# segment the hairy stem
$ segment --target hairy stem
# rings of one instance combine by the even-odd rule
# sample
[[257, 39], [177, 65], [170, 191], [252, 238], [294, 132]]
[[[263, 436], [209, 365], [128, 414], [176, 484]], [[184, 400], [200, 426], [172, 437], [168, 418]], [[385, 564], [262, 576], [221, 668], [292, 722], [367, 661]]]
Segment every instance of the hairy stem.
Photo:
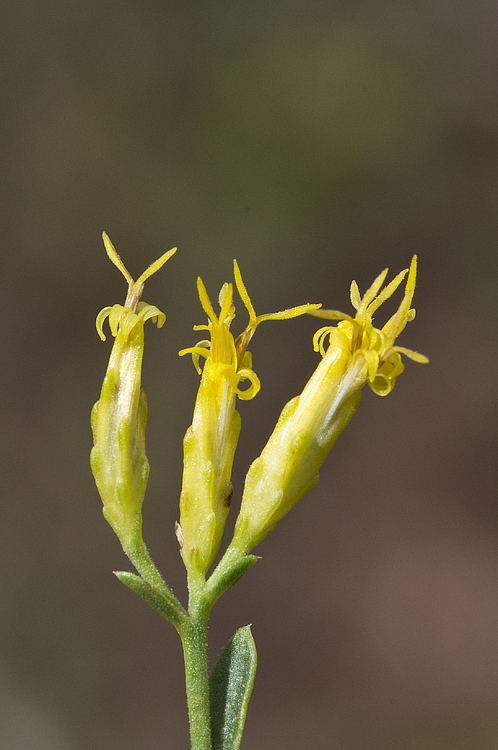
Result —
[[188, 707], [192, 750], [211, 750], [212, 745], [211, 738], [210, 705], [207, 650], [207, 625], [210, 609], [203, 601], [202, 596], [197, 597], [191, 595], [188, 618], [179, 630], [183, 647], [185, 667], [187, 700]]

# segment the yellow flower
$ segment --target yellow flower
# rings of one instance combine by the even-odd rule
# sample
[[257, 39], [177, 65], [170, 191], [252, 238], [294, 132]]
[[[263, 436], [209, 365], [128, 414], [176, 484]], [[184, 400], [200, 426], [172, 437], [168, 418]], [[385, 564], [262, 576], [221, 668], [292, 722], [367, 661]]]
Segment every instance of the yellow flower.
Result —
[[[202, 374], [191, 427], [187, 431], [184, 441], [184, 466], [182, 492], [180, 502], [181, 519], [177, 529], [183, 559], [188, 571], [195, 576], [204, 575], [212, 563], [219, 547], [232, 495], [231, 475], [233, 460], [240, 430], [240, 416], [235, 408], [236, 397], [246, 400], [254, 397], [260, 389], [260, 382], [252, 367], [252, 359], [247, 347], [259, 323], [265, 320], [288, 319], [318, 308], [318, 305], [304, 305], [275, 313], [257, 316], [242, 280], [238, 265], [234, 260], [234, 275], [238, 292], [249, 314], [249, 323], [241, 335], [234, 339], [230, 326], [235, 316], [232, 284], [224, 283], [219, 295], [220, 313], [216, 315], [202, 280], [197, 283], [201, 304], [208, 317], [208, 324], [195, 326], [193, 330], [208, 330], [211, 339], [201, 341], [195, 346], [181, 351], [180, 355], [191, 353], [197, 371]], [[247, 388], [239, 387], [242, 381], [250, 381]], [[200, 367], [200, 356], [205, 359], [204, 366]]]
[[[416, 261], [414, 256], [409, 270], [403, 271], [381, 291], [387, 272], [383, 271], [362, 298], [354, 281], [351, 287], [351, 301], [357, 312], [355, 317], [331, 310], [310, 311], [314, 315], [342, 321], [335, 327], [328, 326], [317, 331], [314, 338], [314, 348], [322, 354], [322, 359], [301, 395], [286, 404], [275, 429], [261, 455], [252, 464], [248, 473], [233, 542], [235, 547], [247, 552], [263, 539], [295, 504], [314, 487], [318, 480], [320, 467], [335, 441], [350, 420], [359, 404], [363, 385], [367, 382], [376, 394], [385, 395], [391, 391], [397, 378], [404, 368], [401, 358], [402, 353], [418, 362], [428, 362], [425, 356], [394, 344], [407, 322], [413, 320], [415, 311], [410, 307], [415, 287]], [[373, 313], [393, 294], [408, 272], [404, 297], [397, 311], [381, 329], [375, 328], [372, 322]]]
[[[314, 339], [315, 350], [326, 356], [324, 342], [329, 336], [329, 348], [333, 351], [336, 346], [350, 354], [353, 362], [358, 363], [361, 374], [366, 375], [369, 385], [376, 394], [386, 396], [394, 386], [396, 379], [404, 370], [401, 353], [420, 363], [428, 363], [427, 357], [412, 350], [394, 345], [396, 339], [409, 321], [415, 318], [415, 310], [410, 308], [415, 288], [417, 259], [414, 255], [409, 269], [402, 271], [379, 293], [388, 272], [387, 268], [380, 274], [362, 298], [355, 280], [351, 285], [351, 302], [357, 312], [355, 317], [333, 310], [321, 310], [310, 313], [319, 317], [343, 321], [336, 327], [327, 326], [316, 332]], [[404, 297], [397, 311], [381, 329], [375, 328], [372, 322], [373, 313], [393, 294], [408, 273]]]
[[109, 257], [124, 275], [128, 283], [128, 292], [125, 304], [104, 308], [97, 317], [96, 325], [100, 337], [104, 340], [103, 323], [108, 318], [112, 334], [115, 338], [100, 398], [92, 409], [92, 424], [94, 444], [91, 454], [91, 466], [102, 501], [104, 514], [126, 549], [140, 532], [141, 508], [147, 482], [149, 467], [145, 452], [145, 427], [147, 415], [146, 397], [141, 387], [141, 367], [144, 344], [144, 322], [150, 318], [160, 327], [165, 323], [165, 315], [158, 308], [139, 301], [145, 281], [176, 252], [175, 248], [166, 253], [154, 263], [135, 281], [124, 266], [108, 237], [104, 232], [103, 239]]

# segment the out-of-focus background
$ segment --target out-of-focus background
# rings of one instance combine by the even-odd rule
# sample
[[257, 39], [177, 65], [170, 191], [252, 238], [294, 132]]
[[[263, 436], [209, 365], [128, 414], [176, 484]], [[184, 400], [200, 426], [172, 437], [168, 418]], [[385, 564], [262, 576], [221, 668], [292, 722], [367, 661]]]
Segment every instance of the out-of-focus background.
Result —
[[[111, 570], [131, 569], [105, 520], [89, 468], [91, 406], [98, 397], [112, 340], [99, 341], [93, 320], [103, 306], [124, 301], [126, 283], [105, 255], [100, 232], [107, 231], [134, 277], [161, 253], [176, 245], [179, 253], [147, 284], [144, 298], [168, 313], [163, 330], [147, 325], [143, 382], [149, 399], [148, 452], [152, 470], [144, 506], [144, 533], [152, 556], [184, 603], [185, 580], [174, 534], [181, 480], [182, 437], [190, 422], [198, 379], [190, 360], [176, 354], [199, 339], [191, 326], [205, 321], [194, 286], [200, 274], [214, 299], [223, 281], [231, 279], [234, 256], [259, 314], [310, 301], [349, 312], [349, 284], [354, 277], [363, 291], [386, 265], [394, 276], [418, 253], [417, 319], [406, 328], [399, 343], [427, 354], [431, 365], [411, 363], [385, 400], [366, 389], [360, 409], [323, 467], [321, 483], [256, 550], [263, 558], [214, 609], [210, 631], [212, 660], [236, 628], [251, 622], [260, 662], [242, 746], [246, 750], [494, 750], [498, 745], [498, 499], [496, 494], [498, 171], [498, 8], [494, 0], [242, 2], [199, 3], [192, 0], [107, 0], [76, 2], [22, 0], [2, 7], [0, 28], [1, 152], [1, 336], [0, 745], [8, 750], [175, 750], [189, 747], [180, 643], [173, 629], [117, 582]], [[310, 318], [262, 325], [250, 348], [263, 389], [254, 401], [240, 404], [243, 428], [234, 471], [233, 525], [245, 471], [262, 448], [284, 403], [300, 391], [320, 358], [312, 350], [312, 336], [320, 322]], [[243, 308], [232, 327], [239, 332], [247, 320]], [[376, 316], [381, 325], [394, 307]]]

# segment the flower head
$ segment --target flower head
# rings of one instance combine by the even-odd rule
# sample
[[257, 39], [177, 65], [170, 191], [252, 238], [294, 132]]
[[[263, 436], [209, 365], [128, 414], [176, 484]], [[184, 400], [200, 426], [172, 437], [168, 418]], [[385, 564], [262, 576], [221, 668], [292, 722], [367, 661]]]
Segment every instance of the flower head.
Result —
[[[247, 346], [261, 321], [292, 318], [318, 308], [320, 305], [303, 305], [279, 312], [256, 316], [236, 262], [234, 261], [235, 284], [249, 315], [249, 322], [243, 332], [235, 339], [230, 329], [235, 315], [232, 284], [224, 283], [219, 294], [220, 314], [216, 315], [201, 278], [197, 283], [201, 304], [208, 318], [208, 324], [195, 326], [194, 330], [208, 331], [211, 339], [200, 341], [193, 347], [180, 351], [180, 355], [191, 353], [196, 370], [202, 375], [195, 406], [192, 425], [187, 431], [184, 442], [184, 467], [182, 493], [180, 502], [181, 520], [178, 530], [182, 555], [187, 568], [191, 573], [203, 575], [212, 563], [220, 544], [232, 492], [231, 477], [232, 464], [240, 430], [240, 417], [235, 408], [236, 397], [246, 400], [253, 398], [260, 389], [260, 382], [252, 367], [252, 358]], [[242, 381], [249, 381], [249, 387], [239, 387]], [[199, 365], [201, 356], [205, 360], [203, 368]]]
[[[333, 310], [310, 311], [313, 315], [341, 321], [336, 327], [328, 326], [317, 331], [314, 338], [315, 350], [320, 351], [322, 359], [301, 394], [286, 405], [270, 438], [262, 453], [252, 464], [247, 475], [240, 513], [236, 525], [233, 546], [247, 552], [266, 536], [295, 503], [307, 494], [318, 481], [320, 467], [338, 436], [348, 423], [359, 405], [363, 386], [367, 381], [376, 394], [385, 395], [391, 391], [399, 374], [403, 371], [402, 353], [420, 363], [429, 361], [425, 356], [395, 345], [395, 341], [409, 320], [413, 320], [415, 311], [410, 307], [415, 287], [416, 261], [414, 256], [409, 270], [403, 271], [381, 291], [387, 272], [382, 272], [362, 298], [354, 281], [351, 286], [351, 299], [356, 312], [355, 317]], [[381, 304], [393, 294], [408, 273], [404, 297], [397, 311], [380, 330], [373, 326], [372, 317]]]
[[160, 328], [164, 322], [166, 316], [156, 307], [139, 301], [145, 280], [163, 265], [176, 249], [171, 250], [150, 266], [135, 283], [127, 271], [105, 232], [103, 236], [108, 256], [128, 280], [128, 293], [124, 306], [118, 305], [104, 308], [97, 317], [97, 329], [101, 338], [105, 339], [102, 328], [103, 323], [108, 316], [112, 334], [115, 338], [100, 398], [92, 409], [92, 426], [94, 438], [94, 446], [91, 453], [91, 465], [104, 508], [104, 514], [126, 548], [140, 528], [140, 512], [147, 481], [149, 468], [145, 453], [145, 429], [147, 410], [145, 394], [141, 388], [141, 367], [144, 344], [144, 322], [151, 317]]

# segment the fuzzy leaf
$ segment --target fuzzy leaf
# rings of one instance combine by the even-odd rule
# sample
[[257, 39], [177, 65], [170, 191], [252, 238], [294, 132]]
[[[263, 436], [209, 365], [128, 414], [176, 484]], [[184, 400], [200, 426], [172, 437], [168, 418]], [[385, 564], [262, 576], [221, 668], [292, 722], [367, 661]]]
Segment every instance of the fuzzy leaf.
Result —
[[237, 750], [240, 744], [249, 700], [252, 691], [256, 669], [257, 657], [255, 644], [249, 625], [238, 630], [228, 642], [219, 657], [210, 677], [210, 697], [212, 740], [212, 750]]
[[182, 611], [182, 607], [172, 592], [167, 589], [161, 591], [142, 579], [142, 578], [130, 572], [119, 571], [114, 573], [120, 581], [139, 596], [153, 609], [166, 619], [176, 626], [181, 621]]
[[[243, 575], [259, 558], [254, 555], [247, 555], [237, 559], [233, 562], [218, 576], [216, 570], [207, 583], [207, 590], [211, 601], [213, 605], [222, 594], [234, 585]], [[218, 570], [222, 567], [220, 563]]]

